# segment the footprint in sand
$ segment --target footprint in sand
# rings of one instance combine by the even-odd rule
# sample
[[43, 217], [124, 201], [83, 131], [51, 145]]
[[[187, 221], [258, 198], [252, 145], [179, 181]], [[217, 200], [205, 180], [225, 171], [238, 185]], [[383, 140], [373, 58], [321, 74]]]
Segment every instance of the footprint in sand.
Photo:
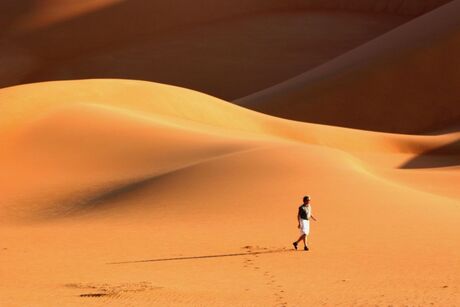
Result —
[[86, 294], [81, 294], [78, 296], [83, 297], [100, 297], [108, 295], [107, 293], [84, 293]]
[[[265, 285], [270, 288], [274, 298], [274, 306], [283, 307], [287, 307], [287, 304], [285, 296], [285, 291], [282, 285], [277, 282], [276, 276], [269, 271], [265, 271], [261, 273], [265, 281]], [[257, 254], [250, 254], [252, 253], [262, 251], [267, 251], [267, 248], [262, 248], [257, 246], [253, 247], [254, 246], [247, 246], [241, 247], [249, 254], [244, 257], [243, 263], [243, 267], [252, 269], [260, 272], [261, 267], [259, 266], [257, 258], [260, 256]]]
[[140, 282], [136, 283], [122, 283], [118, 284], [98, 283], [70, 283], [65, 285], [67, 288], [83, 290], [86, 292], [81, 293], [77, 296], [84, 298], [95, 298], [106, 297], [117, 298], [121, 297], [130, 296], [135, 293], [152, 290], [158, 289], [162, 288], [154, 286], [149, 282]]

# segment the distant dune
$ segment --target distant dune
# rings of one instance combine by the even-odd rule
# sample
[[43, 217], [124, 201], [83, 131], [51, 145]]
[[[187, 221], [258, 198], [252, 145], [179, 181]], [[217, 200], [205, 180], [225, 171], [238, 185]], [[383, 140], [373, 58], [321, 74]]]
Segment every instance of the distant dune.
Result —
[[455, 1], [398, 28], [315, 69], [275, 86], [238, 100], [238, 104], [273, 115], [305, 121], [365, 129], [404, 133], [421, 133], [456, 126], [460, 118], [460, 110], [459, 106], [460, 90], [458, 83], [460, 79], [460, 58], [454, 55], [460, 53], [460, 1]]
[[[376, 302], [376, 293], [386, 293], [377, 300], [383, 304], [396, 304], [402, 301], [419, 304], [455, 305], [459, 298], [457, 288], [459, 272], [458, 220], [460, 216], [457, 183], [460, 178], [458, 133], [433, 136], [394, 135], [288, 121], [254, 112], [197, 92], [175, 87], [139, 81], [109, 80], [83, 80], [30, 84], [0, 90], [0, 180], [1, 260], [11, 272], [4, 275], [1, 302], [7, 305], [91, 304], [180, 305], [214, 304], [238, 306], [274, 304], [279, 301], [294, 305], [307, 299], [313, 304], [347, 305]], [[310, 253], [291, 253], [290, 243], [297, 235], [295, 220], [296, 208], [303, 193], [312, 194], [315, 215], [319, 221], [313, 225]], [[299, 291], [298, 283], [306, 279], [308, 283]]]
[[[137, 0], [123, 1], [117, 0], [57, 1], [47, 0], [38, 5], [33, 1], [9, 1], [0, 3], [0, 12], [4, 26], [0, 36], [0, 86], [48, 80], [92, 78], [123, 78], [148, 80], [188, 87], [226, 99], [236, 99], [276, 84], [302, 73], [372, 39], [445, 1], [384, 1], [385, 5], [375, 5], [373, 1], [333, 1], [325, 2], [292, 0], [288, 1], [208, 1], [153, 1]], [[229, 76], [233, 82], [225, 82]]]

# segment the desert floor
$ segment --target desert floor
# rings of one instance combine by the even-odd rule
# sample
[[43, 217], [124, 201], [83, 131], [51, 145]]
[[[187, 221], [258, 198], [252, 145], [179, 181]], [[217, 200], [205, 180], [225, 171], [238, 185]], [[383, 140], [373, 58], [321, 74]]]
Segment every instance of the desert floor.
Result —
[[[265, 13], [251, 11], [251, 5], [229, 4], [225, 9], [241, 16], [200, 23], [201, 14], [190, 18], [190, 30], [183, 25], [167, 32], [167, 17], [148, 35], [141, 26], [129, 28], [119, 42], [91, 43], [84, 54], [76, 43], [60, 49], [66, 56], [45, 59], [38, 40], [59, 30], [72, 32], [80, 14], [93, 14], [86, 19], [113, 15], [104, 12], [125, 1], [85, 1], [80, 5], [56, 4], [55, 10], [33, 9], [3, 34], [4, 51], [22, 56], [6, 69], [0, 70], [1, 81], [6, 85], [53, 79], [80, 79], [23, 84], [0, 88], [0, 306], [438, 306], [460, 306], [460, 132], [456, 118], [459, 93], [452, 85], [457, 81], [456, 58], [442, 80], [450, 91], [443, 98], [445, 116], [416, 105], [421, 92], [415, 92], [412, 100], [396, 89], [389, 103], [358, 95], [360, 88], [372, 89], [377, 80], [373, 77], [381, 71], [381, 83], [401, 81], [414, 66], [401, 64], [408, 55], [418, 64], [444, 57], [460, 36], [459, 23], [447, 19], [460, 4], [457, 0], [421, 16], [312, 9], [294, 11], [270, 6]], [[375, 112], [405, 114], [408, 107], [432, 124], [429, 132], [414, 115], [402, 124], [363, 129], [369, 118], [349, 117], [338, 125], [321, 124], [321, 119], [298, 121], [278, 117], [279, 105], [306, 112], [323, 101], [332, 112], [349, 107], [349, 114], [358, 114], [370, 100]], [[444, 25], [432, 33], [446, 33], [445, 38], [411, 45], [401, 58], [385, 52], [374, 55], [365, 43], [392, 41], [393, 33], [406, 33], [407, 25], [431, 14], [445, 14]], [[313, 215], [318, 219], [311, 222], [310, 251], [294, 250], [291, 243], [299, 237], [296, 216], [304, 194], [311, 195]], [[273, 89], [273, 85], [321, 65], [333, 65], [329, 79], [321, 79], [321, 88], [328, 91], [324, 97], [312, 91], [319, 75], [292, 80]], [[355, 53], [373, 55], [356, 76], [333, 62], [335, 57], [350, 50], [353, 63]], [[343, 73], [353, 83], [349, 91], [341, 92], [340, 79]], [[317, 29], [323, 24], [331, 25], [330, 40], [320, 39], [324, 32]], [[112, 68], [122, 75], [104, 70], [119, 58], [121, 65]], [[282, 42], [259, 57], [254, 55], [278, 41]], [[299, 41], [294, 36], [296, 26], [307, 39]], [[228, 45], [247, 44], [225, 54]], [[279, 32], [263, 37], [268, 25]], [[422, 89], [429, 74], [418, 74]], [[302, 49], [322, 45], [324, 52]], [[435, 95], [434, 82], [424, 96]], [[257, 106], [269, 115], [243, 107]], [[306, 108], [299, 107], [299, 97], [304, 97]], [[305, 93], [315, 93], [309, 105]], [[420, 131], [409, 134], [401, 130], [408, 128]], [[136, 61], [135, 70], [123, 69]], [[20, 45], [22, 54], [10, 51]], [[378, 35], [390, 30], [382, 41]], [[99, 42], [95, 33], [88, 36]]]

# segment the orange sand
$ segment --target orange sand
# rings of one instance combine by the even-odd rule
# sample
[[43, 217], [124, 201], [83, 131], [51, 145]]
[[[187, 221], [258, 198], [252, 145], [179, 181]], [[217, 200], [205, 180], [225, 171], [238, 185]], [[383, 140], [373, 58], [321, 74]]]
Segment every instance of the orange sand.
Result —
[[[460, 301], [460, 247], [458, 222], [460, 214], [458, 133], [428, 136], [394, 135], [288, 121], [256, 113], [194, 91], [148, 82], [116, 80], [85, 80], [31, 84], [0, 90], [0, 149], [0, 215], [2, 240], [0, 254], [2, 279], [0, 301], [6, 306], [92, 305], [127, 306], [192, 306], [407, 305], [456, 306]], [[298, 234], [295, 217], [300, 198], [305, 193], [310, 193], [317, 222], [313, 224], [309, 252], [291, 252], [291, 243]], [[114, 264], [110, 263], [196, 256], [201, 258]]]
[[[433, 0], [312, 0], [158, 1], [136, 0], [34, 0], [0, 1], [0, 111], [0, 306], [460, 306], [460, 207], [459, 52], [459, 1]], [[298, 236], [296, 216], [303, 194], [310, 194], [316, 222], [312, 222], [309, 252], [294, 251], [291, 244]], [[56, 79], [85, 79], [25, 84]], [[269, 115], [231, 104], [229, 100]]]

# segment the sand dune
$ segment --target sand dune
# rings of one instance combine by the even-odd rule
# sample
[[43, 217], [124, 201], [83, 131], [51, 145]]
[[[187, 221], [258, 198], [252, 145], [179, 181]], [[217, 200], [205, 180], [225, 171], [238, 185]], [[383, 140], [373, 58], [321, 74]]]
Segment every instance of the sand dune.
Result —
[[450, 56], [459, 52], [460, 26], [458, 15], [460, 11], [460, 1], [454, 1], [440, 8], [402, 26], [317, 68], [285, 82], [239, 100], [239, 104], [274, 115], [293, 119], [365, 129], [405, 133], [419, 133], [446, 128], [456, 124], [460, 117], [458, 105], [459, 94], [460, 64], [458, 57]]
[[46, 114], [56, 108], [84, 104], [101, 105], [136, 113], [149, 117], [165, 117], [175, 122], [185, 122], [185, 126], [188, 130], [190, 125], [200, 125], [211, 126], [206, 129], [214, 132], [220, 129], [232, 135], [239, 134], [290, 140], [327, 146], [350, 152], [406, 153], [418, 154], [438, 148], [456, 140], [456, 133], [436, 136], [406, 136], [338, 128], [285, 120], [259, 113], [233, 105], [225, 101], [192, 90], [155, 83], [131, 80], [97, 79], [93, 80], [63, 81], [30, 84], [1, 89], [0, 94], [1, 101], [13, 101], [17, 103], [3, 103], [0, 107], [2, 118], [0, 125], [3, 131], [9, 131], [42, 114]]
[[[460, 196], [459, 67], [460, 1], [434, 0], [323, 0], [149, 1], [145, 0], [0, 1], [0, 150], [0, 306], [448, 306], [460, 306]], [[296, 215], [303, 194], [311, 194], [314, 217], [308, 252], [292, 250], [292, 242], [298, 235]], [[243, 97], [235, 102], [256, 110], [251, 110], [227, 101]], [[76, 80], [30, 83], [57, 79], [80, 79]]]
[[[230, 137], [195, 127], [189, 123], [186, 128], [170, 119], [147, 117], [121, 110], [88, 104], [81, 104], [53, 111], [9, 135], [13, 142], [5, 144], [8, 149], [3, 152], [2, 165], [5, 177], [2, 181], [3, 197], [9, 203], [23, 203], [22, 208], [12, 208], [21, 211], [31, 210], [33, 214], [68, 214], [82, 206], [120, 187], [128, 186], [133, 182], [147, 180], [146, 176], [155, 177], [198, 162], [205, 159], [251, 148], [244, 139], [236, 142]], [[56, 208], [40, 208], [56, 204]], [[136, 157], [130, 163], [126, 157]], [[14, 174], [15, 180], [11, 180], [10, 174]], [[33, 212], [35, 207], [39, 212]]]
[[[7, 50], [20, 50], [21, 64], [5, 71], [0, 70], [0, 86], [59, 79], [110, 78], [140, 79], [177, 85], [198, 90], [229, 100], [240, 98], [284, 81], [332, 59], [364, 43], [441, 4], [446, 1], [382, 1], [376, 6], [374, 1], [321, 1], [264, 1], [260, 0], [242, 1], [188, 1], [102, 0], [70, 1], [40, 0], [40, 5], [31, 1], [9, 1], [0, 8], [4, 25], [0, 40]], [[0, 48], [0, 67], [16, 61], [18, 56]], [[233, 78], [229, 83], [226, 78]]]
[[[375, 304], [456, 305], [459, 301], [459, 199], [457, 188], [459, 148], [459, 133], [427, 136], [396, 135], [288, 121], [247, 110], [210, 96], [177, 87], [138, 81], [112, 80], [80, 80], [23, 85], [0, 90], [1, 171], [0, 212], [2, 240], [0, 256], [6, 278], [0, 296], [5, 305], [118, 305], [234, 305], [298, 305], [302, 303], [350, 306]], [[310, 254], [290, 252], [290, 241], [296, 236], [295, 215], [299, 197], [303, 192], [311, 193], [318, 222], [314, 224]]]

